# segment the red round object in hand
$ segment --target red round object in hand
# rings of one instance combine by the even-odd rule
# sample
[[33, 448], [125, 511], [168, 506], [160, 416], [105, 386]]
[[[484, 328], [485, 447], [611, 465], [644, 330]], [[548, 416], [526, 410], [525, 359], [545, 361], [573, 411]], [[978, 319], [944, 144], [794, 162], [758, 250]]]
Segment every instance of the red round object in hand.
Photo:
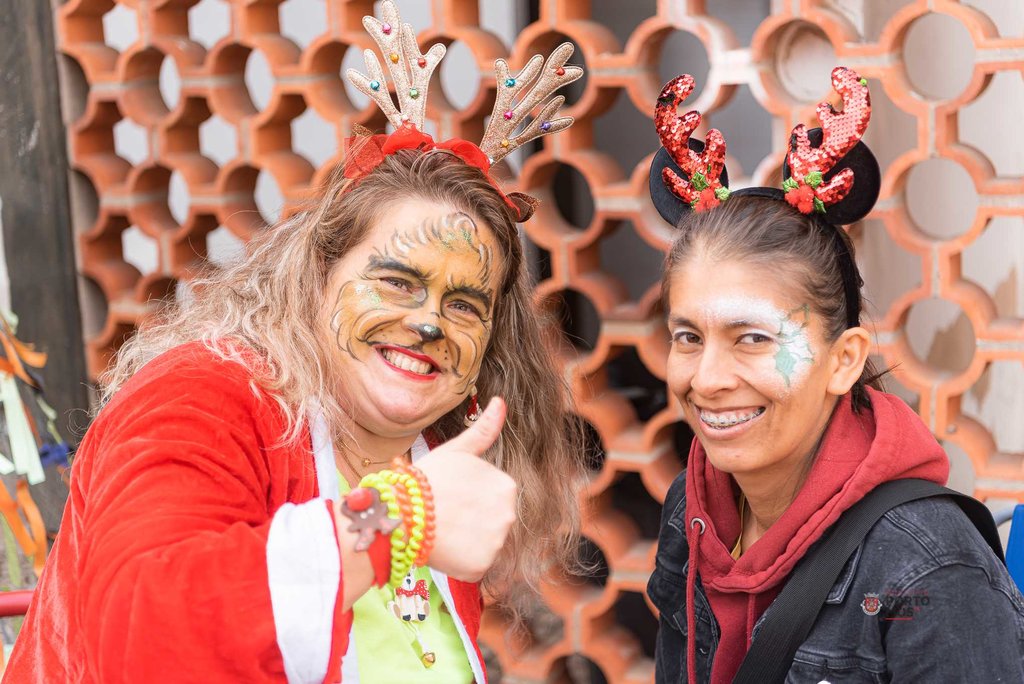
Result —
[[346, 505], [353, 511], [360, 512], [368, 509], [371, 505], [373, 500], [372, 493], [369, 488], [358, 488], [351, 491], [345, 498]]

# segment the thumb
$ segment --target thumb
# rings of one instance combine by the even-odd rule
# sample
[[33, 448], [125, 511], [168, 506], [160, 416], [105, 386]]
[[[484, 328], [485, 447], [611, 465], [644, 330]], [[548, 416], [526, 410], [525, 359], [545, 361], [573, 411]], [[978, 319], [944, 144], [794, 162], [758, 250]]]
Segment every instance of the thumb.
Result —
[[493, 397], [478, 420], [460, 434], [446, 443], [452, 447], [481, 456], [495, 443], [504, 425], [507, 407], [502, 398], [498, 397]]

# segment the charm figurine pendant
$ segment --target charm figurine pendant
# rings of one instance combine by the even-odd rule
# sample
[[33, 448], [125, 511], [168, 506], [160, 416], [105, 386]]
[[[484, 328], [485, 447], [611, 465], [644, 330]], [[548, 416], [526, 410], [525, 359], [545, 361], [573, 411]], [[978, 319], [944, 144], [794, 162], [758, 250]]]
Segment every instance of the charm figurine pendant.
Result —
[[430, 611], [430, 593], [426, 580], [415, 578], [414, 570], [410, 570], [403, 580], [402, 585], [394, 589], [394, 599], [388, 603], [388, 607], [396, 618], [406, 623], [413, 631], [416, 636], [413, 646], [419, 651], [421, 664], [426, 668], [431, 668], [436, 662], [437, 656], [426, 643], [416, 624], [426, 621]]
[[395, 598], [388, 605], [395, 617], [406, 622], [424, 622], [429, 614], [430, 606], [430, 593], [425, 580], [415, 580], [414, 571], [410, 571], [404, 578], [401, 586], [395, 588]]

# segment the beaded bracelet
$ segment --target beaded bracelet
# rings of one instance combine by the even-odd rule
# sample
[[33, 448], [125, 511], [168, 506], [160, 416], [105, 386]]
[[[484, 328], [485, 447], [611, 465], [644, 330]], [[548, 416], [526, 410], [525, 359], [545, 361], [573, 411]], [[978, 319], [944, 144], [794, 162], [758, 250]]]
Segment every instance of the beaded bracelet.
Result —
[[435, 517], [432, 492], [426, 478], [419, 469], [395, 459], [395, 470], [384, 470], [364, 476], [358, 487], [343, 499], [342, 512], [354, 522], [350, 530], [361, 532], [355, 548], [359, 551], [365, 551], [378, 533], [388, 536], [390, 547], [390, 572], [388, 584], [399, 586], [412, 567], [425, 565], [434, 544], [435, 534]]
[[[391, 571], [389, 583], [394, 586], [399, 586], [411, 568], [417, 552], [409, 550], [409, 543], [412, 539], [411, 531], [403, 529], [403, 526], [398, 526], [390, 534], [391, 554]], [[360, 487], [366, 487], [382, 491], [386, 490], [389, 501], [389, 514], [402, 519], [402, 515], [396, 492], [396, 474], [391, 471], [384, 470], [365, 476], [360, 483]], [[420, 546], [417, 542], [417, 551]]]
[[413, 478], [405, 474], [386, 470], [385, 480], [394, 487], [402, 512], [405, 529], [407, 533], [406, 544], [404, 551], [409, 567], [413, 566], [422, 546], [423, 536], [423, 503], [418, 485]]
[[424, 505], [421, 489], [415, 478], [408, 474], [389, 471], [382, 471], [384, 480], [394, 487], [397, 499], [406, 503], [403, 509], [403, 520], [407, 534], [402, 565], [407, 570], [414, 566], [422, 548], [425, 522]]
[[392, 465], [397, 472], [405, 473], [413, 477], [420, 487], [424, 510], [424, 525], [422, 546], [418, 555], [414, 562], [417, 567], [426, 565], [434, 545], [436, 524], [433, 496], [429, 482], [420, 469], [400, 458], [396, 458]]
[[394, 489], [401, 510], [403, 523], [406, 534], [405, 539], [405, 545], [402, 550], [403, 556], [403, 567], [406, 563], [411, 568], [415, 559], [420, 544], [414, 520], [416, 510], [412, 502], [410, 494], [402, 477], [398, 474], [391, 471], [385, 471], [384, 478]]

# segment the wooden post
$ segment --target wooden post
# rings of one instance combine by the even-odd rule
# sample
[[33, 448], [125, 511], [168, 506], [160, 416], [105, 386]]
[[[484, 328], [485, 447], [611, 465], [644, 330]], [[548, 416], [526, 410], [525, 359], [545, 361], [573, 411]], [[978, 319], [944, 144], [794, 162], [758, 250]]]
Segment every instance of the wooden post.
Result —
[[[59, 412], [59, 429], [71, 443], [77, 442], [87, 422], [88, 396], [72, 229], [70, 219], [66, 138], [62, 120], [51, 4], [43, 0], [16, 0], [6, 3], [0, 21], [0, 186], [2, 234], [11, 286], [11, 304], [19, 318], [18, 337], [49, 353], [49, 359], [43, 373], [47, 401]], [[49, 529], [56, 529], [67, 491], [54, 471], [49, 471], [46, 483], [32, 489]]]

